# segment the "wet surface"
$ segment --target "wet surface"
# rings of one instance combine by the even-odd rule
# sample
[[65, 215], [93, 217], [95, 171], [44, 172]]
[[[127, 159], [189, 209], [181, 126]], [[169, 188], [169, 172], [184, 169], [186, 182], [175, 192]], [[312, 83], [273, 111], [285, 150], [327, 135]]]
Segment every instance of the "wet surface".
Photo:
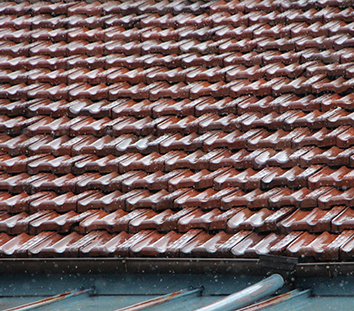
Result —
[[103, 3], [26, 3], [4, 2], [0, 8], [0, 255], [4, 257], [93, 257], [112, 256], [239, 257], [254, 258], [262, 254], [273, 254], [299, 257], [303, 261], [352, 260], [353, 249], [354, 167], [354, 143], [353, 86], [354, 68], [353, 11], [349, 3], [337, 1], [301, 2], [282, 1], [150, 2], [113, 2]]

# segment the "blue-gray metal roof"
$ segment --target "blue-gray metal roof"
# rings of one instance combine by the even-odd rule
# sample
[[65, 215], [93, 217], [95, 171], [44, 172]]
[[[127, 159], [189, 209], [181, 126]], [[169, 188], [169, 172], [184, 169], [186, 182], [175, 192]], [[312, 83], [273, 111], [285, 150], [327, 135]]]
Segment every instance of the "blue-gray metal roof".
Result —
[[[104, 273], [100, 274], [84, 273], [59, 273], [55, 274], [33, 273], [29, 270], [28, 273], [12, 274], [0, 274], [0, 311], [13, 307], [36, 301], [69, 291], [95, 287], [95, 291], [56, 302], [51, 305], [44, 306], [35, 310], [41, 311], [48, 310], [64, 311], [71, 310], [80, 310], [89, 311], [93, 310], [112, 311], [186, 288], [194, 287], [198, 289], [203, 286], [202, 295], [189, 295], [179, 300], [167, 302], [154, 309], [150, 308], [146, 311], [173, 310], [193, 311], [199, 308], [217, 301], [229, 295], [240, 291], [262, 280], [265, 276], [253, 275], [210, 273], [201, 274], [157, 273]], [[296, 278], [292, 284], [285, 284], [282, 289], [265, 299], [290, 292], [291, 288], [298, 288], [292, 298], [261, 309], [254, 309], [271, 311], [278, 310], [309, 310], [313, 311], [336, 310], [349, 310], [351, 305], [354, 305], [354, 280], [349, 276], [338, 277], [333, 278], [325, 277], [306, 278], [302, 277]]]

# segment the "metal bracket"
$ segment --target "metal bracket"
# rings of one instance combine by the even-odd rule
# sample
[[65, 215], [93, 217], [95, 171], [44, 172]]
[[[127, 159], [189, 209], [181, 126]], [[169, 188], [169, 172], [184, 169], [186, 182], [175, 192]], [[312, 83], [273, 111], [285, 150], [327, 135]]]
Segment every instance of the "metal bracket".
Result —
[[278, 256], [272, 255], [260, 255], [259, 258], [260, 267], [263, 272], [267, 274], [279, 273], [285, 280], [290, 281], [290, 279], [294, 273], [295, 272], [295, 268], [298, 263], [298, 259], [293, 257]]

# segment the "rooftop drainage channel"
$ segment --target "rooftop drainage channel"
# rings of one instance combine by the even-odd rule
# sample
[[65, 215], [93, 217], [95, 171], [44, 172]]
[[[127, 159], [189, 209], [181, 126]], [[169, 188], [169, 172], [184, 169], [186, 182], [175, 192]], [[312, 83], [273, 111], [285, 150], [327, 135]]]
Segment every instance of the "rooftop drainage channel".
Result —
[[255, 272], [259, 270], [259, 260], [255, 259], [201, 259], [195, 258], [187, 259], [151, 258], [59, 258], [4, 258], [0, 260], [0, 273], [6, 274], [37, 273], [50, 273], [48, 274], [73, 273], [91, 274], [100, 273], [114, 273], [118, 274], [125, 273], [172, 273], [189, 273], [194, 274], [207, 273], [230, 274], [242, 274], [247, 273], [261, 275], [263, 274]]
[[291, 270], [285, 267], [281, 268], [286, 272], [283, 276], [283, 272], [265, 264], [259, 259], [233, 259], [227, 258], [223, 259], [217, 258], [183, 258], [177, 259], [161, 258], [64, 258], [4, 258], [0, 260], [0, 273], [5, 274], [20, 274], [24, 273], [43, 274], [80, 273], [84, 274], [105, 273], [160, 273], [188, 273], [192, 274], [211, 273], [241, 275], [269, 275], [269, 273], [279, 273], [284, 277], [291, 272], [292, 276], [297, 277], [325, 276], [330, 277], [352, 274], [354, 269], [354, 262], [344, 262], [298, 263], [293, 265]]

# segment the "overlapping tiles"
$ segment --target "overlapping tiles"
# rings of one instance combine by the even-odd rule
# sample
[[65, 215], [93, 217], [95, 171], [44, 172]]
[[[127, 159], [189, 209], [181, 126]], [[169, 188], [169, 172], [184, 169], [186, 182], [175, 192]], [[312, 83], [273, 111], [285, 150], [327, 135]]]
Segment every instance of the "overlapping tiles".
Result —
[[262, 254], [294, 256], [306, 261], [353, 260], [353, 170], [354, 166], [353, 113], [354, 57], [353, 23], [354, 13], [350, 1], [209, 1], [138, 1], [31, 3], [2, 2], [0, 9], [0, 257], [94, 257], [98, 256], [219, 257], [256, 257]]
[[164, 235], [152, 230], [143, 230], [135, 234], [129, 234], [124, 231], [117, 235], [113, 235], [103, 231], [93, 231], [83, 236], [75, 232], [65, 236], [52, 232], [45, 231], [33, 237], [23, 232], [15, 238], [1, 232], [1, 242], [0, 253], [1, 257], [97, 257], [117, 257], [126, 255], [144, 257], [162, 257], [166, 256], [181, 257], [197, 257], [201, 256], [216, 257], [256, 257], [262, 254], [285, 255], [299, 256], [300, 261], [312, 261], [316, 258], [326, 259], [349, 260], [353, 252], [353, 230], [346, 230], [339, 234], [330, 234], [326, 232], [317, 235], [301, 231], [295, 231], [286, 236], [272, 233], [263, 237], [249, 231], [241, 231], [235, 234], [227, 234], [222, 232], [214, 236], [197, 229], [193, 229], [183, 234], [172, 231]]

